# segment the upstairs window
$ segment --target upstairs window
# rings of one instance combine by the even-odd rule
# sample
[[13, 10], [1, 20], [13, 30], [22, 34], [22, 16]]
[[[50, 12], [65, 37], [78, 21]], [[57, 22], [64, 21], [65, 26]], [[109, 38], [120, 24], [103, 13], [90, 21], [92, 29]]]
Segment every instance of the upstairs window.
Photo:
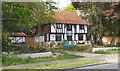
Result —
[[67, 25], [67, 30], [70, 31], [72, 30], [72, 25], [70, 24]]
[[62, 29], [62, 24], [57, 24], [57, 29]]
[[79, 29], [84, 29], [84, 25], [79, 25]]

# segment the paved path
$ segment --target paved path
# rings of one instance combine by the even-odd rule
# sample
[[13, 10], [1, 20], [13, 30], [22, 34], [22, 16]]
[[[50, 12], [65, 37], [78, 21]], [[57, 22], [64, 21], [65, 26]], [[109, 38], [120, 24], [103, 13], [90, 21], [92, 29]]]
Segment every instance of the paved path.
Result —
[[80, 68], [75, 68], [78, 69], [118, 69], [118, 63], [107, 63], [109, 64], [105, 64], [99, 65], [91, 66]]
[[[89, 66], [81, 67], [75, 67], [61, 70], [58, 71], [119, 71], [118, 64], [119, 63], [107, 63], [105, 64], [95, 65], [91, 66], [93, 65]], [[57, 71], [57, 70], [56, 69], [56, 71]]]
[[[40, 62], [36, 63], [24, 64], [11, 66], [3, 67], [3, 69], [22, 69], [29, 66], [36, 66], [41, 64], [45, 64], [58, 63], [69, 61], [76, 60], [82, 60], [95, 59], [105, 59], [106, 62], [118, 62], [118, 54], [105, 55], [101, 54], [97, 54], [87, 53], [75, 52], [67, 51], [63, 51], [70, 54], [72, 54], [81, 55], [87, 57], [85, 58], [80, 58], [70, 59], [60, 60], [45, 62]], [[0, 69], [2, 69], [1, 67]]]
[[99, 59], [97, 58], [101, 59], [104, 59], [108, 62], [118, 62], [118, 54], [99, 54], [89, 53], [79, 52], [67, 51], [63, 51], [70, 54], [80, 55], [84, 56], [89, 59], [90, 58], [92, 58], [97, 59], [95, 58]]

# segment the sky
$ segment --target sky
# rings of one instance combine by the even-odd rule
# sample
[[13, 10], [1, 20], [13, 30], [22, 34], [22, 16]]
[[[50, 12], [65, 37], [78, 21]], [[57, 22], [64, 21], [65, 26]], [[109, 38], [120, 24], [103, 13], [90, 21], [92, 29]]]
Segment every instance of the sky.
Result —
[[60, 7], [61, 11], [63, 9], [69, 4], [71, 4], [71, 0], [52, 0], [57, 3], [59, 3], [57, 5], [59, 9]]

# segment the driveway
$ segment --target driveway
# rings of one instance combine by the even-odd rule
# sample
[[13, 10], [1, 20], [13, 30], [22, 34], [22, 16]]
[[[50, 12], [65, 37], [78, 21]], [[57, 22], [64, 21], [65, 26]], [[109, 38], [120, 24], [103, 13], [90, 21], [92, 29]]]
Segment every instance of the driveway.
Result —
[[84, 56], [89, 59], [89, 58], [98, 59], [99, 58], [100, 59], [104, 59], [108, 62], [115, 62], [116, 63], [117, 62], [118, 64], [118, 54], [97, 54], [91, 53], [79, 52], [67, 51], [63, 51], [69, 54], [81, 55]]

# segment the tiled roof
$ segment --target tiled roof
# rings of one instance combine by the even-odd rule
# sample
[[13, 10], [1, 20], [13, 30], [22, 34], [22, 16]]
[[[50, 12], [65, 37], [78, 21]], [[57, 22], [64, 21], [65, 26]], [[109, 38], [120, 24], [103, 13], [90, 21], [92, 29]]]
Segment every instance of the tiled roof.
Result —
[[11, 36], [27, 36], [25, 33], [21, 32], [17, 33], [11, 33]]
[[88, 24], [88, 22], [84, 19], [79, 16], [74, 12], [68, 12], [56, 11], [54, 17], [55, 18], [57, 23], [71, 24]]

